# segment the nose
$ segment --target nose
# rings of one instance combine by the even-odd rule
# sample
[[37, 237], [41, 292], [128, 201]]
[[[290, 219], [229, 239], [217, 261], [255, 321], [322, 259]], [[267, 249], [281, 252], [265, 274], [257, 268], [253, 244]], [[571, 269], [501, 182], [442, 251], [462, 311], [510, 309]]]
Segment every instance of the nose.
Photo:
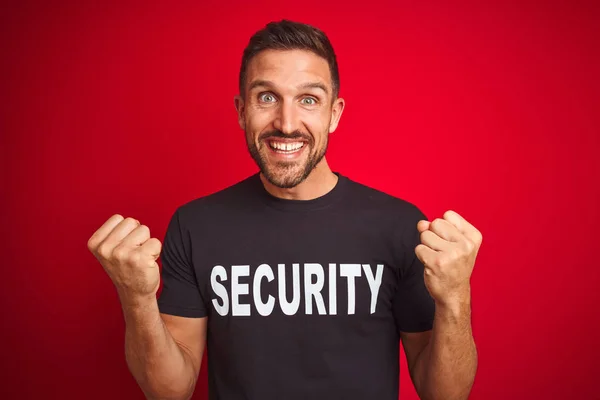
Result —
[[299, 127], [299, 122], [297, 112], [293, 104], [289, 102], [282, 101], [278, 109], [276, 117], [274, 123], [274, 127], [280, 131], [285, 134], [291, 134], [297, 131]]

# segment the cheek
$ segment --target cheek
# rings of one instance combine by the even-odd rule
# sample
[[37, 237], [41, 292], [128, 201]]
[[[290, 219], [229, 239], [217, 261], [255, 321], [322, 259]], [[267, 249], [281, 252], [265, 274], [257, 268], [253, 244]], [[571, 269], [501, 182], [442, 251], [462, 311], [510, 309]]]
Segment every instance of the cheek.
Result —
[[316, 112], [313, 114], [309, 114], [305, 115], [303, 119], [303, 123], [304, 129], [307, 129], [309, 133], [313, 136], [316, 146], [321, 146], [326, 142], [329, 131], [329, 120], [330, 122], [329, 114], [324, 112]]
[[311, 131], [314, 137], [316, 147], [321, 147], [326, 145], [329, 133], [328, 130], [328, 125], [323, 125], [323, 122], [322, 122], [317, 126], [312, 127]]
[[255, 138], [259, 136], [259, 134], [269, 129], [272, 125], [272, 119], [268, 112], [262, 112], [258, 113], [247, 114], [246, 123], [246, 130], [251, 137]]

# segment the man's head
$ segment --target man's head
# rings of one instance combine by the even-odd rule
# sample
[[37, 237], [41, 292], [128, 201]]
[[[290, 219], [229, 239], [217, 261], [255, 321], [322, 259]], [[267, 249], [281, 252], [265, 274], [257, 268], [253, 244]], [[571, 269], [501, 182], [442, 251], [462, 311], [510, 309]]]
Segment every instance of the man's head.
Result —
[[344, 101], [339, 96], [339, 75], [335, 53], [326, 35], [320, 30], [309, 25], [284, 20], [270, 23], [263, 29], [253, 35], [243, 54], [239, 78], [240, 94], [235, 99], [239, 123], [246, 134], [247, 145], [251, 155], [268, 181], [281, 188], [290, 188], [300, 184], [323, 159], [327, 148], [328, 137], [336, 128], [344, 106]]

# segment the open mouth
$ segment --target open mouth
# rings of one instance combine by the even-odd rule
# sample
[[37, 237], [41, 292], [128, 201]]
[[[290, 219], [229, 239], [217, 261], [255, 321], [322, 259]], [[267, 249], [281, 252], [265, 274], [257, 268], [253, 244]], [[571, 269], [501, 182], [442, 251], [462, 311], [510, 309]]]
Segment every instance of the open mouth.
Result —
[[270, 140], [268, 143], [270, 149], [276, 153], [285, 154], [293, 154], [302, 150], [306, 143], [302, 141], [296, 142], [286, 142]]

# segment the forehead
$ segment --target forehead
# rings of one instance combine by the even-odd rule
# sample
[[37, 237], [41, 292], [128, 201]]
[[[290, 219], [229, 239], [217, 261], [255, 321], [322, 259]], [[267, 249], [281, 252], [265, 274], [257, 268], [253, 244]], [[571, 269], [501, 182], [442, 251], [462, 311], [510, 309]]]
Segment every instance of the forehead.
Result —
[[321, 82], [331, 89], [331, 77], [328, 63], [325, 59], [310, 51], [302, 50], [269, 50], [262, 51], [252, 58], [247, 69], [247, 76], [246, 80], [248, 84], [255, 80], [268, 80], [273, 82], [279, 86], [296, 86], [299, 84], [307, 82]]

